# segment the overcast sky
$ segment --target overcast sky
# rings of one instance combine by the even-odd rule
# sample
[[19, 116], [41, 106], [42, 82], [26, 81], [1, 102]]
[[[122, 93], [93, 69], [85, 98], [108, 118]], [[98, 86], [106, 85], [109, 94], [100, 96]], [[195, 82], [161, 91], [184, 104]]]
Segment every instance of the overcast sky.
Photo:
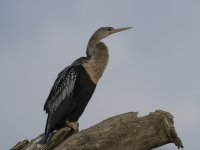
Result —
[[[103, 26], [121, 27], [128, 26], [133, 26], [133, 29], [110, 36], [103, 40], [107, 45], [110, 51], [110, 60], [107, 68], [97, 87], [95, 92], [84, 113], [79, 121], [81, 129], [87, 128], [111, 116], [131, 111], [138, 111], [140, 116], [159, 109], [171, 112], [174, 115], [175, 127], [183, 143], [186, 150], [199, 150], [200, 120], [200, 44], [200, 1], [196, 0], [168, 0], [164, 1], [156, 0], [147, 1], [131, 0], [107, 0], [109, 1], [80, 0], [71, 2], [62, 0], [52, 1], [54, 0], [0, 0], [0, 114], [0, 149], [9, 149], [19, 141], [25, 139], [32, 139], [44, 131], [46, 120], [46, 114], [42, 109], [51, 88], [58, 73], [78, 57], [85, 56], [86, 47], [88, 40], [94, 31]], [[174, 144], [168, 144], [161, 149], [176, 150]]]

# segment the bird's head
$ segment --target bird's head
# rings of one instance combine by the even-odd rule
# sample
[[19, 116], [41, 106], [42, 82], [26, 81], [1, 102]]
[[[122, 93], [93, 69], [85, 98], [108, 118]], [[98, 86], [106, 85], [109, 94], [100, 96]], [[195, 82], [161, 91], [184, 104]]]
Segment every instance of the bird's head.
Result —
[[91, 40], [96, 40], [94, 41], [98, 42], [104, 38], [105, 38], [110, 35], [114, 33], [115, 33], [127, 30], [133, 28], [131, 27], [127, 27], [114, 29], [113, 27], [102, 27], [100, 28], [92, 35]]
[[88, 43], [87, 49], [86, 54], [87, 52], [87, 56], [90, 56], [94, 54], [96, 50], [95, 49], [97, 44], [104, 38], [105, 38], [110, 35], [114, 33], [115, 33], [127, 30], [133, 28], [131, 27], [127, 27], [114, 29], [113, 27], [102, 27], [100, 28], [93, 34]]

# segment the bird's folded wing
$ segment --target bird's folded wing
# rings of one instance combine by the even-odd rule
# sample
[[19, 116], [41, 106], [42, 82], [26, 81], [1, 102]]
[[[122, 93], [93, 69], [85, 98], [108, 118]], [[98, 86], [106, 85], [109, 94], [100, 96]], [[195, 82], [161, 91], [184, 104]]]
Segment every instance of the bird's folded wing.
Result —
[[57, 78], [50, 92], [49, 97], [48, 97], [46, 102], [44, 106], [44, 110], [48, 113], [52, 113], [56, 110], [63, 100], [70, 98], [73, 93], [74, 87], [76, 81], [77, 75], [76, 71], [75, 66], [71, 66], [66, 68], [61, 72], [59, 73]]

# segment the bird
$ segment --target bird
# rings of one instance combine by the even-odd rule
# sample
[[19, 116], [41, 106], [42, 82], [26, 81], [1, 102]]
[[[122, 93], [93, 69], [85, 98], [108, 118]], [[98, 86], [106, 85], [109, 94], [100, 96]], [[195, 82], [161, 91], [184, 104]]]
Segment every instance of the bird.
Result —
[[55, 131], [61, 128], [66, 126], [70, 127], [74, 132], [78, 132], [78, 128], [79, 126], [78, 121], [85, 109], [95, 90], [96, 86], [104, 71], [108, 63], [109, 57], [109, 53], [107, 47], [101, 40], [112, 34], [130, 29], [133, 27], [125, 27], [116, 29], [112, 27], [100, 27], [91, 37], [87, 45], [86, 53], [86, 57], [81, 57], [76, 60], [70, 65], [63, 69], [58, 75], [55, 81], [53, 86], [50, 91], [49, 95], [44, 105], [44, 110], [47, 114], [47, 119], [46, 123], [45, 132], [42, 138], [39, 143], [42, 144], [46, 144], [49, 139], [51, 134]]

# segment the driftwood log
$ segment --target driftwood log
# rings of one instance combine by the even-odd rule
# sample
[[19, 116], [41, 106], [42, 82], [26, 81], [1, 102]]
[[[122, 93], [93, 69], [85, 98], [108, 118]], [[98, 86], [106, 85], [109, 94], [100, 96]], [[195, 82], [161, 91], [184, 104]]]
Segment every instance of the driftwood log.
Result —
[[11, 150], [49, 150], [53, 149], [58, 150], [149, 150], [169, 143], [173, 143], [179, 148], [183, 148], [183, 145], [175, 130], [174, 125], [173, 116], [169, 113], [161, 110], [157, 110], [154, 112], [148, 114], [150, 115], [139, 117], [137, 116], [138, 112], [131, 112], [115, 116], [107, 119], [87, 129], [81, 131], [77, 133], [73, 133], [73, 131], [68, 127], [61, 129], [54, 134], [50, 140], [47, 145], [38, 145], [37, 142], [41, 139], [41, 135], [31, 141], [25, 140], [16, 144]]

